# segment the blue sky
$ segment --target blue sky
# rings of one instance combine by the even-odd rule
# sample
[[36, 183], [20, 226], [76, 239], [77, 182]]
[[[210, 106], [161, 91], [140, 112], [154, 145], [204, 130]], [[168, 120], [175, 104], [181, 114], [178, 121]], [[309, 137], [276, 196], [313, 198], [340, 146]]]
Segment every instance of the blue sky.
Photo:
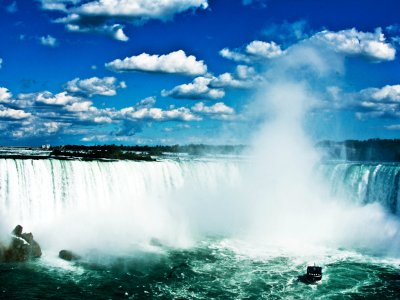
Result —
[[[304, 125], [315, 140], [334, 139], [398, 138], [400, 131], [400, 69], [397, 51], [400, 44], [400, 22], [398, 1], [383, 0], [379, 1], [253, 0], [54, 0], [0, 0], [0, 28], [2, 39], [0, 50], [0, 111], [1, 145], [77, 144], [187, 144], [191, 143], [228, 144], [248, 143], [250, 135], [268, 116], [264, 109], [256, 109], [261, 90], [268, 89], [271, 72], [290, 59], [302, 62], [301, 52], [292, 50], [304, 47], [316, 52], [334, 72], [308, 83], [316, 90], [312, 93], [317, 99], [310, 102]], [[297, 80], [292, 73], [291, 80]]]

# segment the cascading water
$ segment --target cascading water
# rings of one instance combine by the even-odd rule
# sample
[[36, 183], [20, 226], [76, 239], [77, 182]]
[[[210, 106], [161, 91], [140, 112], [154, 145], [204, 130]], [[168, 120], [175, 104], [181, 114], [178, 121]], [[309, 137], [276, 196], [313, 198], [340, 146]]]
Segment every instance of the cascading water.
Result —
[[[398, 222], [380, 208], [386, 201], [373, 202], [357, 200], [369, 190], [385, 195], [385, 185], [390, 186], [397, 176], [397, 166], [365, 166], [342, 163], [317, 165], [310, 177], [322, 174], [330, 179], [332, 192], [353, 190], [355, 197], [344, 198], [344, 204], [328, 198], [310, 201], [294, 195], [303, 189], [301, 185], [294, 186], [294, 191], [270, 191], [269, 186], [263, 187], [263, 179], [271, 180], [274, 176], [261, 178], [245, 188], [251, 178], [258, 178], [262, 173], [253, 173], [255, 160], [164, 160], [156, 162], [87, 162], [77, 161], [0, 159], [0, 207], [3, 229], [9, 230], [18, 222], [33, 232], [45, 251], [41, 260], [21, 265], [12, 264], [13, 272], [9, 274], [9, 264], [0, 264], [0, 287], [5, 298], [25, 299], [31, 295], [42, 295], [44, 287], [54, 287], [59, 297], [70, 298], [84, 295], [87, 299], [132, 297], [141, 299], [172, 298], [241, 298], [253, 297], [274, 298], [280, 296], [313, 298], [343, 295], [351, 296], [360, 288], [369, 297], [387, 296], [394, 297], [398, 292], [395, 261], [365, 256], [364, 247], [374, 252], [398, 256]], [[295, 281], [309, 262], [317, 261], [324, 266], [324, 281], [317, 290]], [[65, 247], [84, 255], [81, 261], [70, 264], [57, 259], [57, 252]], [[305, 253], [296, 242], [295, 252], [286, 251], [287, 240], [296, 239], [308, 246]], [[288, 181], [297, 178], [302, 183], [300, 168], [296, 173], [288, 176]], [[273, 199], [282, 199], [289, 196], [295, 198], [276, 203]], [[389, 181], [384, 183], [379, 176], [388, 176]], [[315, 212], [321, 215], [309, 221]], [[24, 282], [24, 288], [17, 287], [18, 282]], [[251, 238], [256, 228], [256, 242]], [[283, 241], [279, 246], [274, 248], [273, 243]], [[343, 246], [348, 249], [336, 249]]]
[[[184, 244], [191, 237], [184, 233], [188, 225], [187, 214], [191, 214], [190, 203], [193, 204], [186, 191], [205, 195], [204, 191], [208, 191], [209, 195], [218, 188], [223, 187], [227, 188], [237, 185], [240, 176], [237, 164], [232, 162], [192, 161], [181, 161], [165, 160], [161, 162], [89, 162], [53, 160], [24, 160], [0, 159], [0, 212], [10, 228], [20, 223], [29, 228], [52, 247], [102, 248], [104, 244], [112, 243], [114, 251], [122, 247], [156, 238], [176, 246]], [[200, 201], [193, 207], [207, 203], [206, 199], [196, 199]], [[184, 205], [187, 209], [185, 214], [180, 213]]]
[[[384, 211], [398, 213], [398, 190], [400, 167], [395, 165], [343, 163], [318, 163], [311, 174], [303, 172], [304, 166], [298, 164], [296, 172], [283, 177], [273, 178], [282, 164], [278, 161], [276, 166], [270, 164], [267, 170], [255, 168], [257, 161], [213, 160], [165, 160], [157, 162], [91, 162], [52, 160], [26, 160], [0, 159], [0, 212], [9, 232], [18, 223], [32, 230], [45, 246], [54, 250], [71, 247], [82, 252], [95, 248], [103, 249], [105, 245], [113, 245], [111, 254], [125, 253], [140, 244], [156, 239], [167, 245], [178, 247], [190, 245], [206, 236], [222, 236], [245, 239], [252, 238], [270, 245], [293, 246], [299, 251], [299, 245], [306, 243], [316, 245], [351, 246], [354, 241], [356, 245], [377, 250], [374, 242], [378, 237], [381, 245], [391, 248], [390, 243], [397, 231], [396, 220]], [[312, 177], [327, 178], [329, 193], [325, 194], [319, 190], [307, 190]], [[360, 232], [372, 221], [379, 227], [391, 227], [389, 231], [373, 229], [360, 240]], [[290, 189], [279, 189], [288, 182], [296, 182]], [[319, 230], [315, 230], [310, 224], [310, 219], [318, 223]], [[369, 208], [370, 203], [375, 205], [373, 209]]]
[[330, 184], [330, 188], [332, 195], [351, 200], [362, 205], [373, 203], [379, 203], [390, 212], [400, 217], [399, 184], [400, 186], [400, 167], [398, 164], [378, 163], [362, 163], [340, 162], [329, 163], [321, 164], [316, 167], [318, 173], [325, 177]]

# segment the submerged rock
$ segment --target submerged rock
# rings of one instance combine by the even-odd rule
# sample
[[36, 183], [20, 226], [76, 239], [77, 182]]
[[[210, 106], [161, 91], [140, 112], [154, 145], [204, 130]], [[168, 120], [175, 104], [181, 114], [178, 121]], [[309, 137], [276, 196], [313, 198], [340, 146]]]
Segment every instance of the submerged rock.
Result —
[[76, 260], [80, 259], [80, 256], [76, 254], [69, 250], [61, 250], [59, 253], [59, 257], [62, 259], [69, 261]]
[[37, 258], [41, 257], [42, 253], [40, 246], [34, 239], [32, 233], [23, 233], [23, 228], [21, 225], [17, 225], [14, 229], [11, 234], [11, 242], [8, 246], [0, 245], [0, 261], [9, 262], [19, 262], [28, 260], [32, 258]]
[[170, 279], [183, 279], [188, 276], [192, 275], [192, 273], [194, 273], [190, 267], [187, 263], [184, 262], [174, 266], [172, 268], [167, 275], [167, 278]]
[[154, 238], [152, 238], [149, 243], [150, 243], [150, 245], [158, 247], [163, 247], [163, 243], [158, 239]]

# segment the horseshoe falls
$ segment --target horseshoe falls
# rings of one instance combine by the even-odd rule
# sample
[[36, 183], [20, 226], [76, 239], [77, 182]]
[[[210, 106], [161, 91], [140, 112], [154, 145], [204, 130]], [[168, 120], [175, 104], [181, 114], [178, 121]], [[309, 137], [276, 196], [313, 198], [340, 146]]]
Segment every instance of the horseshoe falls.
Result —
[[[153, 162], [116, 161], [112, 162], [44, 159], [0, 159], [0, 194], [1, 232], [4, 237], [17, 223], [33, 233], [43, 250], [42, 258], [25, 263], [0, 264], [0, 292], [5, 299], [25, 299], [30, 297], [75, 299], [83, 297], [90, 299], [227, 299], [334, 298], [395, 298], [400, 288], [399, 265], [400, 261], [399, 188], [400, 165], [377, 163], [320, 162], [315, 165], [311, 174], [304, 172], [304, 177], [319, 178], [318, 189], [310, 191], [312, 199], [299, 194], [304, 182], [292, 169], [284, 176], [286, 170], [277, 170], [272, 162], [264, 173], [255, 171], [259, 162], [250, 158], [210, 158], [163, 159]], [[317, 285], [307, 285], [297, 280], [307, 266], [316, 263], [323, 267], [323, 280]], [[62, 249], [70, 249], [81, 256], [81, 260], [70, 262], [61, 260], [57, 254]], [[301, 183], [298, 187], [292, 178], [297, 178]]]
[[[65, 247], [71, 247], [76, 241], [88, 240], [88, 247], [99, 246], [107, 242], [112, 242], [114, 251], [121, 249], [116, 245], [129, 247], [131, 243], [142, 242], [154, 238], [170, 243], [185, 243], [185, 231], [189, 225], [187, 217], [200, 219], [200, 216], [193, 216], [202, 210], [201, 205], [206, 210], [210, 209], [210, 200], [206, 197], [212, 197], [212, 193], [219, 187], [228, 188], [236, 185], [240, 176], [237, 164], [228, 162], [184, 161], [165, 160], [161, 162], [134, 162], [128, 161], [106, 162], [95, 161], [91, 162], [52, 160], [22, 160], [0, 159], [0, 166], [0, 206], [3, 216], [10, 224], [21, 223], [35, 231], [44, 232], [44, 240], [53, 233], [47, 231], [49, 226], [57, 228], [58, 237], [63, 229], [62, 238]], [[191, 198], [189, 193], [199, 195], [198, 199]], [[204, 219], [204, 223], [214, 221]], [[192, 203], [195, 199], [200, 203]], [[186, 209], [185, 215], [181, 209]], [[90, 240], [94, 237], [100, 239]], [[206, 218], [211, 216], [201, 216]]]
[[350, 199], [350, 201], [363, 205], [378, 203], [388, 212], [396, 216], [400, 216], [399, 185], [400, 187], [400, 165], [393, 163], [365, 163], [357, 162], [353, 163], [339, 162], [334, 163], [328, 163], [319, 165], [319, 170], [331, 183], [330, 190], [332, 194]]

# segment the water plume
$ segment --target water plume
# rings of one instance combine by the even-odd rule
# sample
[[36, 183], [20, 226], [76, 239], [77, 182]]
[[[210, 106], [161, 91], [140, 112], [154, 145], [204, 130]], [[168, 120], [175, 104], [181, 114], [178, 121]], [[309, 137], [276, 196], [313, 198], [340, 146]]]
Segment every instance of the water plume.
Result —
[[257, 242], [291, 249], [296, 252], [318, 246], [360, 248], [367, 249], [372, 252], [389, 253], [400, 244], [400, 228], [398, 219], [378, 204], [364, 206], [352, 203], [346, 198], [333, 197], [329, 192], [329, 182], [315, 172], [315, 166], [320, 164], [321, 155], [317, 152], [304, 128], [304, 124], [311, 110], [315, 108], [322, 91], [344, 71], [344, 58], [337, 54], [315, 44], [311, 41], [306, 41], [289, 49], [283, 57], [267, 65], [268, 70], [265, 74], [266, 83], [260, 91], [250, 107], [249, 116], [264, 120], [254, 135], [252, 145], [252, 155], [254, 162], [244, 175], [243, 191], [252, 209], [252, 216], [247, 237]]

